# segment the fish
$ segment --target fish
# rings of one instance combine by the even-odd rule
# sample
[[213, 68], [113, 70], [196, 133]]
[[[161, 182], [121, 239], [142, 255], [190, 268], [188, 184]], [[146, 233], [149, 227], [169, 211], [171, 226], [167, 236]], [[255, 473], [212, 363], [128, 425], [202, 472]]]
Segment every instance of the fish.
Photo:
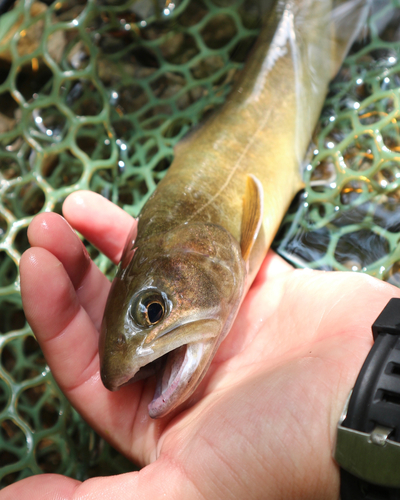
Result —
[[130, 230], [106, 304], [99, 341], [100, 371], [103, 385], [110, 391], [151, 376], [156, 376], [156, 392], [147, 407], [151, 418], [161, 418], [180, 408], [191, 397], [203, 378], [219, 346], [230, 330], [244, 296], [259, 269], [292, 199], [302, 187], [301, 168], [331, 80], [337, 71], [361, 21], [366, 15], [365, 2], [351, 1], [353, 8], [346, 11], [347, 27], [335, 31], [335, 4], [328, 0], [278, 0], [272, 2], [272, 8], [239, 80], [222, 108], [178, 145], [170, 168], [142, 209], [136, 225]]

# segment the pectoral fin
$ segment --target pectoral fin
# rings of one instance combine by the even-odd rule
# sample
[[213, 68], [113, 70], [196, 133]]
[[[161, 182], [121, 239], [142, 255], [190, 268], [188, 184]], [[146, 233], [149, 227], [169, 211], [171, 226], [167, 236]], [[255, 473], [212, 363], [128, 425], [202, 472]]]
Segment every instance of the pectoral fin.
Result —
[[263, 214], [263, 188], [259, 180], [253, 175], [251, 174], [247, 176], [245, 193], [243, 201], [243, 211], [241, 227], [241, 250], [244, 261], [248, 261], [251, 252], [259, 232], [261, 225]]

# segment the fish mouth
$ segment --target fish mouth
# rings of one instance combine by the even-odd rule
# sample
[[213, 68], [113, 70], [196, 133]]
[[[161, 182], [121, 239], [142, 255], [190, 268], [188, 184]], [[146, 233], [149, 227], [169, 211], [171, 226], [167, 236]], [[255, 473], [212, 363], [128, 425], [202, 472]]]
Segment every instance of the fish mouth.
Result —
[[131, 383], [152, 375], [155, 373], [157, 378], [156, 389], [152, 400], [147, 407], [151, 418], [160, 418], [166, 415], [188, 398], [194, 391], [197, 387], [202, 375], [209, 365], [212, 358], [213, 347], [216, 341], [208, 342], [200, 342], [185, 344], [165, 354], [156, 360], [141, 368], [128, 383]]
[[183, 402], [193, 393], [201, 379], [203, 374], [210, 364], [216, 341], [213, 339], [206, 342], [199, 342], [184, 344], [162, 355], [158, 358], [142, 366], [125, 382], [119, 385], [116, 389], [150, 377], [156, 375], [157, 380], [155, 392], [152, 400], [148, 406], [149, 414], [151, 418], [161, 418], [169, 413]]
[[[196, 324], [185, 325], [179, 328], [179, 338], [167, 340], [165, 335], [155, 341], [150, 347], [137, 349], [141, 354], [136, 356], [135, 365], [124, 376], [120, 378], [116, 384], [109, 388], [114, 391], [119, 388], [150, 377], [155, 375], [157, 380], [154, 396], [148, 407], [150, 417], [159, 418], [166, 415], [182, 403], [192, 394], [199, 384], [213, 357], [219, 338], [220, 324], [216, 321], [201, 321]], [[191, 331], [190, 342], [187, 341], [187, 335], [181, 335], [187, 332], [189, 327]], [[202, 335], [197, 334], [202, 329]]]

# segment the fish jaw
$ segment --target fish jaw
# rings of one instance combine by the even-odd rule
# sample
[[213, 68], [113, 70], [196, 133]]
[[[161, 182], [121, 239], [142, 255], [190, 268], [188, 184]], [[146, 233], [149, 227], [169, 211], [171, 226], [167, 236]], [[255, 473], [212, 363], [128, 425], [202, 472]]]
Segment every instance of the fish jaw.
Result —
[[[119, 361], [118, 351], [104, 358], [101, 367], [101, 378], [106, 388], [112, 391], [116, 391], [121, 387], [154, 375], [158, 376], [155, 394], [149, 406], [149, 413], [152, 418], [161, 418], [178, 406], [194, 392], [211, 362], [214, 353], [222, 339], [221, 334], [224, 327], [219, 320], [211, 319], [205, 319], [179, 325], [173, 330], [149, 344], [137, 345], [132, 356], [128, 356], [130, 362], [126, 363], [127, 357], [125, 352]], [[119, 371], [113, 371], [115, 366], [119, 367]]]
[[148, 407], [150, 418], [159, 418], [164, 417], [183, 402], [194, 392], [208, 367], [212, 359], [215, 348], [215, 341], [210, 341], [206, 342], [198, 342], [184, 345], [174, 351], [168, 356], [164, 367], [160, 376], [158, 377], [156, 390], [153, 398]]

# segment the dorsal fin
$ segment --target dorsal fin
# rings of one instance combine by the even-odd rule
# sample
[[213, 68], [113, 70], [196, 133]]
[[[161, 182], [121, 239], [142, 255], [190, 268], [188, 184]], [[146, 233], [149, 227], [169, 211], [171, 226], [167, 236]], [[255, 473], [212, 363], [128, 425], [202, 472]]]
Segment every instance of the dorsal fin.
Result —
[[241, 226], [241, 250], [243, 259], [247, 262], [259, 232], [261, 225], [263, 214], [263, 188], [259, 180], [254, 175], [248, 174], [246, 181], [246, 187], [243, 202], [243, 210]]

